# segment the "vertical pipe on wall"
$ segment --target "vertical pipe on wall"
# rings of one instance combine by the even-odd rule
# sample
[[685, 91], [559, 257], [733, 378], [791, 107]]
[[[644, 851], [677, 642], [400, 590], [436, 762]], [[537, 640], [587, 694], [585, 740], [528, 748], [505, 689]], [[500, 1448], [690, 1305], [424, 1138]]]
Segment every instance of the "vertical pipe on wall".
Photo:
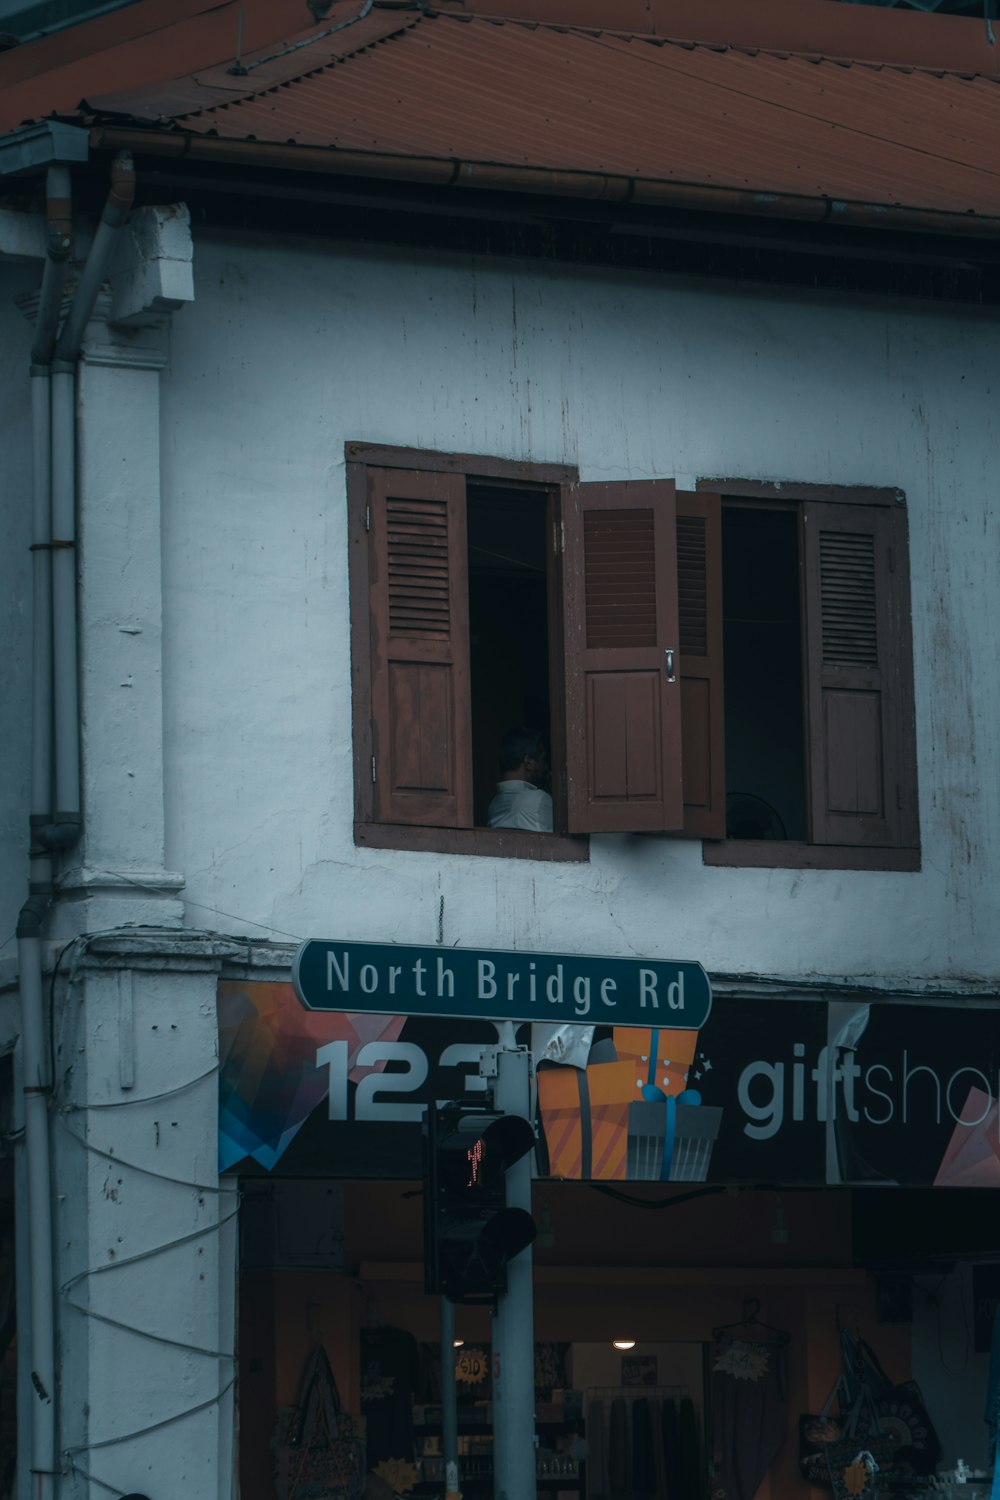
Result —
[[31, 819], [50, 812], [51, 807], [52, 705], [52, 651], [51, 508], [51, 437], [50, 376], [48, 363], [40, 364], [33, 360], [31, 372], [32, 435], [33, 443], [32, 568], [32, 676]]
[[53, 1493], [56, 1441], [53, 1251], [48, 1096], [48, 1062], [45, 1046], [40, 935], [52, 896], [52, 858], [45, 834], [51, 828], [53, 719], [52, 715], [51, 440], [51, 365], [71, 249], [69, 168], [55, 163], [47, 174], [47, 249], [31, 356], [32, 459], [32, 682], [29, 892], [17, 925], [21, 1022], [17, 1061], [23, 1145], [18, 1151], [19, 1201], [26, 1205], [26, 1225], [18, 1215], [17, 1251], [19, 1320], [28, 1357], [19, 1356], [18, 1451], [18, 1491], [44, 1500]]
[[109, 194], [70, 310], [56, 346], [52, 375], [53, 638], [55, 741], [55, 822], [64, 832], [60, 843], [71, 844], [78, 837], [81, 824], [80, 755], [76, 576], [76, 443], [75, 420], [76, 372], [84, 333], [133, 200], [135, 179], [134, 166], [130, 153], [121, 153], [112, 166]]
[[[57, 1424], [55, 1349], [55, 1258], [52, 1227], [52, 1186], [48, 1096], [51, 1085], [44, 1019], [42, 934], [53, 891], [52, 851], [72, 847], [80, 832], [80, 739], [77, 664], [75, 525], [75, 373], [82, 337], [135, 189], [131, 157], [116, 160], [108, 199], [69, 318], [56, 342], [67, 265], [71, 248], [69, 171], [54, 163], [47, 179], [48, 251], [41, 291], [31, 365], [34, 475], [32, 507], [33, 625], [30, 891], [17, 922], [21, 1027], [20, 1035], [27, 1221], [27, 1261], [30, 1367], [20, 1393], [31, 1409], [30, 1488], [36, 1500], [52, 1500], [56, 1478]], [[19, 1457], [19, 1477], [26, 1467]]]
[[75, 364], [67, 368], [57, 362], [52, 375], [52, 598], [55, 803], [54, 824], [60, 831], [59, 844], [71, 845], [80, 830], [81, 814], [76, 586], [75, 445]]
[[28, 1225], [30, 1336], [31, 1459], [32, 1490], [36, 1500], [50, 1500], [53, 1494], [56, 1445], [53, 1248], [48, 1099], [44, 1035], [41, 955], [39, 933], [44, 914], [26, 905], [18, 925], [21, 1003], [21, 1038]]
[[51, 891], [51, 864], [44, 835], [52, 810], [52, 552], [51, 367], [72, 245], [69, 169], [61, 165], [51, 166], [47, 176], [47, 251], [31, 353], [32, 473], [32, 665], [31, 830], [32, 886], [43, 884]]
[[[31, 1500], [31, 1478], [26, 1458], [32, 1448], [32, 1411], [27, 1394], [31, 1384], [31, 1346], [30, 1251], [29, 1228], [25, 1212], [15, 1212], [15, 1285], [17, 1338], [16, 1359], [16, 1379], [17, 1383], [16, 1422], [17, 1463], [15, 1479], [14, 1500]], [[14, 1087], [13, 1110], [14, 1144], [13, 1151], [15, 1204], [28, 1204], [27, 1161], [24, 1147], [23, 1046], [19, 1039], [13, 1055], [13, 1077]]]

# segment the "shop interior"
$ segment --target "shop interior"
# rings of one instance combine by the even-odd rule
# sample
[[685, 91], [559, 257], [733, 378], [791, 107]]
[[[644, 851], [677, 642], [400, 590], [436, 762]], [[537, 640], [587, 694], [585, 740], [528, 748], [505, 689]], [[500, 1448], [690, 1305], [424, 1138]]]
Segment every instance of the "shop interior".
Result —
[[[931, 1491], [945, 1500], [986, 1500], [990, 1434], [984, 1416], [990, 1358], [986, 1325], [999, 1288], [995, 1207], [988, 1192], [965, 1190], [729, 1188], [624, 1183], [619, 1185], [542, 1180], [533, 1189], [536, 1467], [539, 1495], [559, 1500], [596, 1494], [595, 1473], [615, 1464], [615, 1424], [626, 1423], [631, 1468], [615, 1495], [693, 1500], [737, 1495], [719, 1481], [718, 1454], [750, 1393], [771, 1403], [764, 1415], [776, 1435], [756, 1489], [758, 1500], [808, 1493], [800, 1442], [801, 1418], [820, 1414], [841, 1373], [844, 1331], [873, 1351], [894, 1391], [915, 1380], [937, 1444], [931, 1472], [880, 1480], [880, 1491], [906, 1496]], [[310, 1491], [291, 1434], [303, 1411], [303, 1382], [327, 1359], [343, 1434], [368, 1437], [372, 1468], [383, 1440], [372, 1425], [372, 1353], [395, 1384], [406, 1452], [356, 1491], [369, 1497], [441, 1495], [440, 1302], [424, 1293], [420, 1183], [244, 1178], [239, 1293], [239, 1468], [242, 1500], [291, 1500]], [[488, 1308], [455, 1309], [461, 1487], [467, 1499], [493, 1494], [489, 1380], [490, 1320]], [[774, 1370], [763, 1382], [722, 1362], [752, 1346]], [[728, 1371], [737, 1406], [730, 1409], [720, 1381]], [[636, 1457], [650, 1430], [652, 1456]]]

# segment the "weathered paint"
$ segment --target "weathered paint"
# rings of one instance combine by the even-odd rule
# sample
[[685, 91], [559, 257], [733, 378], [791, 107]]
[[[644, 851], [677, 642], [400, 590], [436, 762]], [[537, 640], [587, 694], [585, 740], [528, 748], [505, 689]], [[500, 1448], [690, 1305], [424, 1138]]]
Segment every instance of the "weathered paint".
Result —
[[[199, 247], [197, 316], [176, 318], [163, 397], [166, 767], [168, 865], [185, 873], [190, 920], [302, 938], [326, 931], [333, 911], [344, 937], [434, 941], [440, 898], [445, 898], [445, 942], [629, 953], [677, 942], [713, 971], [927, 980], [996, 974], [1000, 949], [987, 911], [998, 859], [986, 834], [998, 768], [991, 742], [999, 695], [989, 667], [999, 644], [989, 601], [997, 535], [990, 480], [997, 423], [990, 389], [999, 328], [989, 317], [727, 291], [614, 276], [288, 247], [282, 256], [222, 242]], [[924, 870], [917, 874], [707, 870], [698, 844], [596, 836], [587, 867], [358, 850], [353, 844], [343, 448], [351, 439], [578, 464], [584, 480], [713, 474], [901, 487], [909, 496]]]
[[[94, 1311], [201, 1351], [159, 1345], [60, 1305], [67, 1448], [126, 1435], [180, 1408], [193, 1414], [175, 1427], [77, 1456], [109, 1483], [227, 1494], [229, 1413], [209, 1403], [224, 1387], [232, 1343], [232, 1241], [216, 1229], [223, 1203], [190, 1184], [213, 1184], [216, 949], [188, 953], [173, 924], [285, 943], [335, 931], [346, 940], [654, 956], [680, 952], [716, 973], [870, 980], [913, 988], [995, 982], [1000, 966], [995, 912], [1000, 629], [992, 606], [998, 541], [992, 477], [998, 432], [992, 388], [1000, 335], [994, 315], [742, 290], [626, 275], [236, 238], [196, 242], [195, 305], [173, 314], [172, 328], [93, 337], [81, 384], [81, 666], [87, 835], [68, 863], [64, 931], [139, 923], [160, 931], [132, 938], [136, 961], [80, 969], [61, 1016], [57, 1172], [60, 1284], [127, 1254], [156, 1253], [117, 1274], [86, 1274], [70, 1291]], [[699, 843], [596, 835], [587, 865], [366, 850], [354, 846], [344, 444], [355, 440], [577, 465], [584, 481], [672, 476], [687, 488], [701, 475], [901, 487], [909, 498], [923, 869], [909, 874], [705, 868]], [[2, 266], [0, 417], [12, 497], [4, 516], [8, 685], [0, 700], [12, 747], [3, 778], [0, 913], [5, 936], [24, 897], [27, 754], [15, 727], [26, 722], [28, 697], [28, 327], [10, 298], [34, 283], [21, 266]], [[70, 1129], [123, 1163], [84, 1150]], [[201, 1243], [162, 1248], [206, 1227]]]
[[[85, 863], [103, 869], [181, 873], [188, 923], [290, 941], [326, 932], [333, 910], [344, 938], [432, 942], [443, 897], [446, 942], [618, 953], [683, 950], [712, 971], [930, 981], [995, 976], [1000, 950], [989, 897], [998, 873], [994, 846], [998, 627], [990, 607], [998, 529], [992, 492], [998, 323], [982, 313], [893, 308], [668, 283], [636, 277], [339, 250], [217, 242], [197, 246], [197, 306], [175, 314], [165, 372], [92, 369], [84, 375], [84, 593], [85, 798], [91, 819]], [[688, 486], [701, 474], [902, 487], [909, 499], [923, 870], [915, 874], [706, 869], [698, 843], [595, 836], [589, 865], [572, 867], [357, 849], [353, 846], [344, 448], [353, 439], [578, 465], [584, 480], [672, 475]], [[25, 352], [4, 369], [10, 471], [21, 495], [28, 484], [26, 368], [30, 328], [6, 300], [7, 347]], [[14, 587], [7, 713], [26, 715], [28, 548], [16, 546], [20, 511], [8, 507]], [[4, 928], [11, 932], [22, 896], [23, 770], [5, 809]], [[163, 741], [157, 721], [160, 661], [156, 550], [146, 542], [157, 428], [161, 431]], [[121, 423], [148, 436], [118, 451]]]

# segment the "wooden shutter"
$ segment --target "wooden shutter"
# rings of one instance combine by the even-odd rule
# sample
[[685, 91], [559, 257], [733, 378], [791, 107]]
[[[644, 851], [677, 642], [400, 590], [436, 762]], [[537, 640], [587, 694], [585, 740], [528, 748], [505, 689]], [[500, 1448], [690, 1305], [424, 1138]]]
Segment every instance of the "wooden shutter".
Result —
[[886, 847], [917, 846], [911, 643], [905, 513], [901, 508], [808, 502], [803, 509], [811, 840], [816, 843]]
[[368, 503], [370, 508], [372, 712], [376, 817], [378, 821], [465, 828], [472, 825], [471, 729], [465, 481], [463, 475], [373, 468], [368, 470]]
[[683, 836], [721, 840], [726, 834], [722, 583], [721, 560], [721, 497], [717, 494], [678, 491], [676, 497], [677, 555], [684, 817]]
[[[674, 486], [672, 481], [570, 485], [565, 492], [564, 567], [564, 637], [569, 831], [575, 833], [610, 831], [666, 831], [680, 828], [683, 821], [680, 756], [681, 743]], [[672, 652], [673, 672], [668, 671], [667, 650]]]

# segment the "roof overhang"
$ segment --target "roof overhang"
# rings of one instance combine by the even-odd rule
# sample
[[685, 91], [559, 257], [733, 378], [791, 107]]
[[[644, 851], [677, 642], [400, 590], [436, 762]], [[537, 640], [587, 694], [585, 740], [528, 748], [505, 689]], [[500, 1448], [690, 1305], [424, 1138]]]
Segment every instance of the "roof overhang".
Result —
[[820, 224], [992, 239], [1000, 238], [1000, 216], [846, 199], [823, 195], [799, 195], [630, 176], [446, 158], [406, 156], [217, 137], [179, 130], [108, 124], [93, 126], [89, 133], [93, 152], [132, 151], [136, 156], [288, 172], [447, 188], [521, 194], [564, 200], [662, 208]]
[[88, 161], [90, 148], [90, 135], [87, 129], [55, 121], [42, 121], [0, 136], [0, 177], [28, 176], [43, 170], [52, 165], [70, 165]]

